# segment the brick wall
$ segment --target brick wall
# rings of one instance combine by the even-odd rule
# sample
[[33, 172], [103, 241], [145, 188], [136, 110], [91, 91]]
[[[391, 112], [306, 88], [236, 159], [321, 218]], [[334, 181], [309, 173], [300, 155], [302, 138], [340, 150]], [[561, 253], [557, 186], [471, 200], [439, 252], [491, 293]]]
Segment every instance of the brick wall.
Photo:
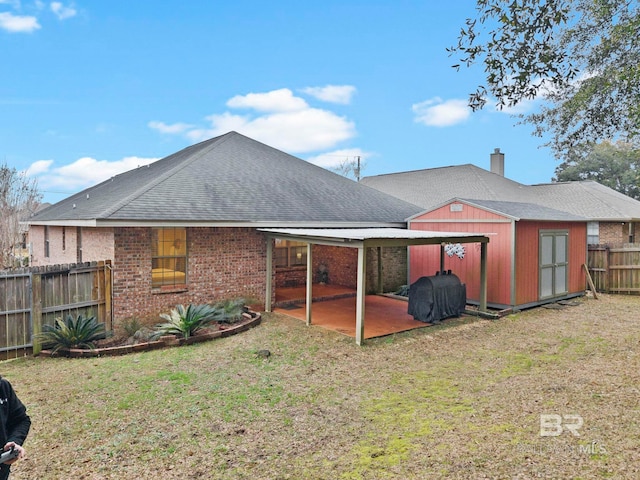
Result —
[[[32, 250], [30, 264], [36, 266], [64, 264], [110, 260], [114, 259], [113, 240], [113, 228], [82, 228], [81, 241], [82, 258], [78, 258], [78, 227], [67, 227], [49, 226], [45, 235], [45, 226], [31, 226], [29, 230], [29, 240]], [[49, 238], [49, 257], [45, 256], [45, 236]]]
[[188, 276], [187, 286], [174, 289], [167, 288], [151, 289], [151, 228], [116, 228], [114, 236], [115, 244], [113, 302], [115, 323], [128, 318], [136, 317], [147, 323], [159, 322], [159, 313], [167, 312], [177, 304], [208, 303], [226, 299], [243, 297], [253, 303], [264, 303], [266, 270], [266, 242], [264, 236], [255, 230], [248, 228], [187, 228]]
[[599, 222], [599, 243], [603, 245], [620, 246], [625, 243], [629, 242], [629, 227], [627, 223], [617, 222]]
[[314, 281], [319, 281], [318, 271], [321, 264], [326, 266], [328, 274], [328, 283], [353, 288], [357, 288], [357, 249], [353, 248], [318, 245], [313, 246], [313, 257]]
[[[347, 286], [355, 289], [357, 285], [357, 248], [316, 245], [313, 248], [313, 276], [314, 282], [320, 282], [320, 277], [318, 273], [320, 265], [326, 265], [330, 284]], [[397, 291], [398, 287], [407, 283], [407, 247], [384, 247], [382, 251], [383, 275], [383, 286], [385, 292]], [[278, 269], [276, 276], [276, 288], [280, 287], [304, 285], [306, 281], [306, 267], [295, 267], [286, 269]], [[369, 248], [367, 252], [367, 277], [366, 291], [370, 293], [375, 292], [377, 288], [378, 262], [377, 248]]]
[[[383, 292], [387, 293], [397, 291], [400, 286], [407, 284], [408, 266], [407, 247], [382, 247], [382, 254], [383, 278]], [[370, 248], [367, 252], [367, 280], [366, 289], [367, 293], [376, 293], [378, 282], [378, 254], [376, 248]]]
[[[113, 260], [113, 306], [115, 323], [135, 317], [149, 324], [158, 323], [160, 313], [167, 312], [177, 304], [206, 303], [232, 298], [243, 297], [255, 304], [265, 304], [266, 244], [264, 235], [251, 228], [187, 228], [188, 278], [186, 287], [151, 289], [151, 228], [126, 228], [82, 228], [83, 261]], [[313, 250], [314, 281], [319, 281], [318, 270], [321, 264], [326, 265], [330, 283], [356, 288], [357, 276], [357, 249], [353, 248], [316, 245]], [[33, 266], [75, 262], [77, 234], [75, 228], [67, 227], [65, 233], [65, 250], [61, 249], [62, 227], [49, 227], [50, 257], [44, 259], [44, 227], [34, 226], [30, 230], [30, 240], [33, 244], [34, 256]], [[385, 291], [392, 291], [406, 282], [407, 257], [405, 248], [383, 248], [383, 256]], [[367, 251], [367, 292], [375, 291], [377, 283], [377, 254], [375, 248]], [[292, 269], [286, 274], [304, 284], [306, 279], [306, 268]]]

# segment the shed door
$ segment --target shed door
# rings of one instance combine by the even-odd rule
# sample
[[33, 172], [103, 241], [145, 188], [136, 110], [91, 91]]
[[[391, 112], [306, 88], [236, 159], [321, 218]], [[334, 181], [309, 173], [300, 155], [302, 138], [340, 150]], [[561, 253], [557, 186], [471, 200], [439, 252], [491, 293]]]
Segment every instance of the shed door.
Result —
[[540, 299], [544, 299], [563, 295], [568, 292], [568, 231], [544, 231], [540, 230], [540, 250], [539, 254], [540, 262]]

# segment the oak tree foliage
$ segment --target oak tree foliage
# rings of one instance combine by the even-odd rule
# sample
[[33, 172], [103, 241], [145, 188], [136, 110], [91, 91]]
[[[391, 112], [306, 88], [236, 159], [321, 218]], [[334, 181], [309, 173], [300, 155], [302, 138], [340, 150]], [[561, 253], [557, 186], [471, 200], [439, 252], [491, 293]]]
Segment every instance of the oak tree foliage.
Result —
[[640, 150], [630, 144], [622, 142], [613, 143], [606, 141], [599, 144], [588, 145], [580, 148], [556, 168], [554, 181], [570, 181], [593, 180], [635, 199], [640, 200]]
[[536, 136], [548, 134], [551, 139], [548, 144], [559, 158], [582, 144], [618, 139], [637, 143], [640, 124], [640, 12], [637, 0], [476, 0], [476, 17], [467, 19], [459, 35], [457, 44], [447, 50], [460, 59], [455, 68], [482, 64], [486, 77], [486, 84], [480, 86], [469, 96], [469, 104], [473, 110], [481, 109], [490, 99], [496, 101], [498, 108], [513, 107], [528, 99], [543, 98], [542, 107], [535, 113], [521, 117], [523, 122], [533, 124]]

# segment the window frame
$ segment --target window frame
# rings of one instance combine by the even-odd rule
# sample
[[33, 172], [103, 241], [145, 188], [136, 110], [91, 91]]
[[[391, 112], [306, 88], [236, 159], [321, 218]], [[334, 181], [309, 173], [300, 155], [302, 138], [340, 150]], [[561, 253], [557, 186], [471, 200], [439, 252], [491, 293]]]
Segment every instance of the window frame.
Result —
[[187, 229], [183, 227], [153, 227], [151, 234], [151, 287], [155, 289], [162, 288], [169, 288], [184, 287], [188, 282], [188, 254]]
[[[280, 239], [276, 239], [274, 249], [274, 263], [275, 267], [280, 269], [301, 267], [305, 267], [307, 263], [307, 254], [308, 244], [304, 242], [300, 242]], [[286, 258], [286, 265], [282, 260]]]

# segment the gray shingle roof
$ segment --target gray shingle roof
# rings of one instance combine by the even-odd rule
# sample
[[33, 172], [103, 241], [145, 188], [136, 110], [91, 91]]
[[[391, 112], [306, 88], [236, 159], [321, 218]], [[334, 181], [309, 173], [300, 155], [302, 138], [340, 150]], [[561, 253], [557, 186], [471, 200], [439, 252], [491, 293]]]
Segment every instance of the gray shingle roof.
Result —
[[460, 199], [461, 201], [499, 213], [506, 215], [516, 220], [556, 221], [586, 221], [585, 217], [579, 216], [566, 212], [531, 203], [488, 200], [472, 200]]
[[117, 223], [121, 225], [149, 222], [160, 224], [168, 222], [191, 223], [267, 225], [360, 225], [380, 226], [391, 223], [398, 223], [422, 209], [406, 202], [328, 171], [237, 133], [232, 132], [191, 146], [151, 164], [123, 173], [57, 203], [39, 213], [30, 220], [35, 224], [41, 222], [63, 224], [71, 222], [93, 221], [97, 224]]
[[488, 200], [529, 203], [565, 212], [596, 221], [625, 221], [640, 220], [640, 202], [593, 181], [568, 182], [533, 185], [524, 185], [470, 164], [445, 167], [366, 177], [362, 179], [361, 183], [420, 206], [427, 211], [456, 197], [478, 200]]

